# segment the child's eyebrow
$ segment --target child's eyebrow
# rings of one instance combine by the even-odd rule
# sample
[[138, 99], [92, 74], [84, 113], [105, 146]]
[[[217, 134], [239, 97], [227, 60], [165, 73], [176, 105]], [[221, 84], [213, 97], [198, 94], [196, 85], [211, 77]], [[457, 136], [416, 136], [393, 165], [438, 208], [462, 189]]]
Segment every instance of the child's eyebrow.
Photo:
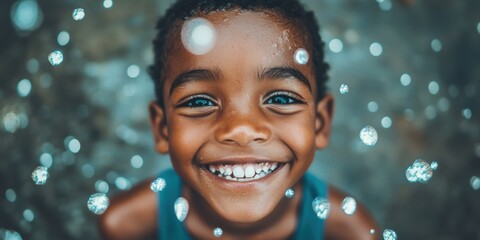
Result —
[[274, 68], [269, 68], [265, 69], [259, 74], [258, 78], [261, 79], [280, 80], [278, 79], [292, 78], [297, 80], [311, 91], [311, 86], [307, 78], [298, 70], [294, 68], [290, 67], [272, 67]]
[[189, 70], [182, 73], [174, 79], [169, 92], [169, 97], [173, 93], [175, 89], [181, 86], [193, 81], [208, 80], [218, 80], [220, 75], [218, 71], [217, 70], [199, 69], [192, 69], [194, 70]]

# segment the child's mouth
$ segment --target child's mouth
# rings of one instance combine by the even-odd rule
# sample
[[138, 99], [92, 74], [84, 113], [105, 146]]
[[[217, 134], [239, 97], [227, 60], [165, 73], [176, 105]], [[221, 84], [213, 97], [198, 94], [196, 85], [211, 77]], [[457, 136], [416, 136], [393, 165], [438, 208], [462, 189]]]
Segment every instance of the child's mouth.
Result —
[[284, 165], [282, 163], [272, 162], [263, 162], [261, 163], [233, 164], [217, 164], [205, 165], [205, 168], [217, 176], [230, 181], [237, 181], [241, 182], [252, 181], [263, 178], [278, 169]]

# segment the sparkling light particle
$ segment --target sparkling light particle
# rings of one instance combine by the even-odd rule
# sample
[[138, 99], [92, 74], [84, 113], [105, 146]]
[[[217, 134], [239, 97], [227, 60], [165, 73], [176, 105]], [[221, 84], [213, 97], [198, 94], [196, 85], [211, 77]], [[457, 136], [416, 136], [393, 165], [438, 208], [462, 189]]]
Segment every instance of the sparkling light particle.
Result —
[[401, 75], [400, 80], [401, 84], [404, 86], [408, 86], [411, 82], [411, 76], [409, 74], [405, 73]]
[[307, 51], [301, 47], [294, 52], [294, 61], [298, 64], [303, 65], [307, 64], [309, 59], [309, 55]]
[[115, 180], [115, 185], [118, 189], [122, 190], [126, 190], [130, 188], [131, 187], [131, 183], [127, 178], [123, 177], [117, 177]]
[[480, 178], [476, 176], [472, 176], [470, 180], [470, 184], [472, 188], [472, 189], [477, 190], [479, 190], [480, 188]]
[[26, 221], [28, 222], [32, 222], [34, 220], [35, 216], [32, 210], [28, 209], [25, 209], [23, 212], [23, 216]]
[[36, 167], [32, 172], [31, 177], [35, 184], [38, 185], [44, 185], [46, 182], [49, 176], [48, 170], [47, 168], [43, 166], [38, 166], [40, 167]]
[[22, 238], [20, 234], [18, 232], [11, 230], [0, 228], [0, 239], [7, 240], [22, 240]]
[[113, 5], [113, 1], [111, 0], [104, 0], [103, 3], [103, 7], [109, 9], [107, 8], [111, 8]]
[[95, 190], [98, 192], [103, 193], [107, 193], [109, 190], [109, 185], [106, 181], [102, 180], [97, 180], [95, 183]]
[[386, 116], [382, 118], [381, 123], [382, 127], [385, 128], [390, 128], [392, 125], [392, 121], [390, 117]]
[[295, 194], [294, 190], [290, 188], [285, 191], [285, 196], [288, 198], [293, 198]]
[[355, 199], [351, 197], [346, 197], [342, 202], [342, 204], [341, 204], [343, 212], [348, 215], [352, 215], [355, 213], [357, 204]]
[[442, 48], [442, 44], [440, 40], [436, 39], [433, 39], [431, 43], [431, 47], [433, 51], [438, 52], [440, 52]]
[[214, 47], [216, 40], [216, 32], [214, 26], [207, 20], [203, 18], [193, 18], [193, 19], [186, 21], [182, 28], [181, 35], [182, 42], [185, 48], [193, 54], [198, 55], [202, 55], [208, 53]]
[[371, 55], [377, 57], [381, 55], [383, 51], [383, 48], [381, 44], [377, 42], [373, 42], [370, 46], [369, 50], [370, 50]]
[[83, 19], [84, 19], [85, 15], [85, 12], [83, 8], [77, 8], [73, 10], [72, 17], [75, 21], [79, 21]]
[[64, 31], [63, 31], [59, 33], [57, 37], [57, 42], [60, 46], [64, 46], [68, 44], [70, 40], [70, 36], [68, 32]]
[[135, 65], [130, 65], [127, 69], [127, 75], [131, 78], [135, 78], [139, 76], [140, 72], [140, 70], [139, 66]]
[[51, 154], [49, 153], [42, 153], [40, 157], [40, 164], [45, 167], [48, 168], [50, 168], [51, 167], [53, 162], [53, 158]]
[[397, 240], [397, 236], [396, 232], [390, 229], [385, 229], [383, 233], [383, 239], [386, 240]]
[[373, 112], [377, 112], [379, 107], [378, 108], [378, 104], [374, 101], [370, 101], [367, 106], [368, 110], [373, 113]]
[[181, 197], [180, 197], [175, 201], [174, 206], [175, 215], [180, 222], [183, 222], [186, 218], [188, 214], [189, 206], [188, 202], [185, 198]]
[[109, 200], [107, 196], [103, 193], [95, 193], [90, 196], [87, 202], [87, 206], [90, 211], [95, 214], [100, 215], [104, 213], [107, 209], [109, 205]]
[[20, 126], [20, 116], [13, 112], [9, 112], [5, 114], [3, 118], [3, 126], [5, 130], [6, 131], [12, 133], [16, 132], [16, 131]]
[[131, 159], [130, 162], [131, 160], [131, 165], [132, 167], [137, 169], [142, 167], [143, 165], [143, 159], [142, 157], [138, 155], [134, 155], [134, 157], [133, 155]]
[[385, 116], [384, 118], [383, 116], [381, 123], [383, 128], [390, 128], [392, 125], [392, 119], [389, 117]]
[[52, 66], [56, 66], [62, 63], [64, 59], [64, 57], [61, 51], [57, 50], [53, 51], [48, 55], [48, 60]]
[[329, 48], [332, 52], [337, 53], [341, 52], [343, 49], [343, 44], [341, 40], [337, 39], [332, 39], [329, 43]]
[[216, 237], [221, 237], [223, 235], [223, 231], [222, 229], [217, 227], [217, 229], [216, 227], [213, 231], [213, 235]]
[[435, 161], [434, 161], [430, 164], [430, 168], [433, 170], [437, 170], [438, 166], [438, 163]]
[[12, 203], [14, 203], [16, 201], [17, 195], [16, 197], [16, 192], [12, 189], [7, 189], [5, 192], [5, 196], [7, 200], [8, 201]]
[[430, 94], [435, 95], [438, 93], [440, 88], [439, 84], [435, 81], [431, 81], [428, 86], [428, 91], [429, 89]]
[[25, 97], [29, 95], [31, 91], [32, 87], [31, 82], [27, 79], [23, 79], [19, 81], [17, 85], [17, 92], [20, 97]]
[[341, 84], [340, 89], [339, 87], [339, 91], [341, 94], [345, 94], [349, 92], [349, 86], [346, 84]]
[[433, 174], [433, 172], [429, 164], [421, 159], [416, 159], [412, 165], [408, 167], [405, 173], [408, 181], [413, 183], [415, 182], [426, 183], [432, 178]]
[[330, 212], [330, 207], [331, 207], [329, 202], [327, 199], [320, 197], [316, 197], [312, 202], [312, 207], [318, 218], [323, 220], [327, 218]]
[[68, 150], [73, 153], [77, 153], [79, 152], [81, 148], [81, 145], [78, 139], [74, 138], [72, 139], [68, 142]]
[[371, 126], [368, 126], [368, 125], [361, 129], [359, 136], [361, 140], [365, 145], [369, 146], [373, 146], [377, 143], [378, 139], [378, 135], [376, 130]]
[[166, 184], [166, 183], [165, 179], [158, 177], [160, 178], [157, 178], [151, 183], [150, 188], [152, 191], [157, 192], [161, 191], [165, 188]]
[[371, 235], [375, 234], [375, 229], [370, 229], [370, 234], [373, 234]]
[[468, 108], [466, 108], [462, 110], [462, 116], [466, 119], [468, 120], [471, 119], [472, 115], [472, 111]]
[[14, 3], [11, 8], [11, 19], [14, 26], [17, 30], [26, 31], [32, 31], [39, 27], [42, 21], [43, 16], [41, 11], [36, 1], [28, 0], [21, 0]]

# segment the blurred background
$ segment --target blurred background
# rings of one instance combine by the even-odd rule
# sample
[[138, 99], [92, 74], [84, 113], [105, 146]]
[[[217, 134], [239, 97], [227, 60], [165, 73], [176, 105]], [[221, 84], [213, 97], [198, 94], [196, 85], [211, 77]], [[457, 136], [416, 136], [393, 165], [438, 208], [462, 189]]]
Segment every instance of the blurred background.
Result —
[[[329, 87], [336, 99], [336, 109], [330, 146], [317, 154], [310, 171], [335, 185], [366, 205], [378, 221], [382, 229], [393, 229], [400, 239], [480, 239], [480, 1], [390, 0], [304, 0], [305, 5], [316, 12], [326, 46], [326, 57], [331, 66]], [[96, 226], [97, 216], [86, 207], [90, 194], [104, 193], [109, 197], [130, 188], [142, 179], [152, 176], [170, 165], [168, 156], [158, 155], [154, 150], [148, 119], [147, 104], [154, 99], [153, 85], [145, 69], [152, 63], [152, 41], [156, 21], [173, 1], [85, 0], [81, 1], [65, 0], [38, 1], [32, 0], [1, 0], [0, 9], [0, 239], [95, 239], [100, 239]], [[416, 159], [423, 159], [427, 165], [436, 162], [438, 166], [426, 183], [407, 181], [406, 171]], [[364, 126], [376, 128], [378, 140], [373, 146], [366, 145], [358, 136]], [[43, 185], [36, 185], [31, 174], [40, 165], [48, 169], [49, 177]]]

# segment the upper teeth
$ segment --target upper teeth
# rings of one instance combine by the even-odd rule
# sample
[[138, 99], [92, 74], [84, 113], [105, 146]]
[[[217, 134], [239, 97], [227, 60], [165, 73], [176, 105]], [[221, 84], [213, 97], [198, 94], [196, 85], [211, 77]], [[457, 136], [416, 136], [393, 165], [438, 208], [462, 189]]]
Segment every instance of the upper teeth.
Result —
[[254, 164], [234, 165], [219, 165], [221, 164], [213, 165], [209, 165], [208, 168], [210, 171], [220, 177], [224, 178], [228, 180], [237, 181], [249, 181], [261, 178], [269, 174], [279, 167], [277, 163], [269, 163], [265, 162], [265, 163]]

